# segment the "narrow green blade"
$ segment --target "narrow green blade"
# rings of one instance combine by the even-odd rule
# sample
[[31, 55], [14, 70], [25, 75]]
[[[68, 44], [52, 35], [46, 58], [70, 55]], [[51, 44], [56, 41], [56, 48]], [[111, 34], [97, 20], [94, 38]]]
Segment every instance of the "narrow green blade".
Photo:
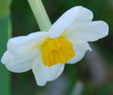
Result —
[[[2, 56], [6, 49], [6, 44], [8, 39], [10, 35], [9, 33], [11, 33], [11, 29], [10, 18], [8, 15], [7, 17], [0, 19], [0, 60]], [[0, 95], [10, 95], [10, 74], [8, 70], [6, 69], [4, 65], [0, 63]]]
[[[7, 44], [6, 46], [9, 36], [10, 38], [11, 30], [11, 25], [10, 21], [11, 23], [10, 18], [10, 8], [11, 0], [0, 0], [0, 60], [1, 58], [3, 55], [3, 54], [6, 50]], [[0, 63], [0, 95], [10, 95], [10, 74], [8, 70], [6, 69], [4, 65]]]

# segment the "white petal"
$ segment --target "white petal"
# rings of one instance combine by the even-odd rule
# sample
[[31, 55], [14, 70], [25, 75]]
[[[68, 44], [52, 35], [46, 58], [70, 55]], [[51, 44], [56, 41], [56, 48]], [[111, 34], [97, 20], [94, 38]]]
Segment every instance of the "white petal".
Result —
[[92, 22], [87, 22], [77, 23], [73, 23], [73, 25], [69, 27], [68, 31], [65, 36], [66, 36], [67, 39], [70, 40], [70, 41], [75, 39], [76, 42], [76, 38], [77, 39], [85, 41], [95, 41], [100, 39], [108, 35], [109, 27], [108, 29], [108, 24], [103, 21], [94, 21]]
[[8, 41], [8, 49], [4, 55], [3, 55], [2, 59], [2, 63], [4, 63], [9, 70], [13, 72], [24, 72], [30, 70], [32, 66], [32, 62], [33, 62], [36, 56], [41, 54], [41, 52], [40, 48], [36, 47], [38, 48], [34, 48], [35, 45], [40, 43], [44, 41], [48, 34], [47, 32], [35, 32], [37, 33], [32, 33], [27, 36], [24, 36], [12, 38]]
[[93, 13], [88, 9], [81, 6], [77, 6], [75, 7], [74, 7], [65, 12], [58, 20], [54, 23], [49, 31], [49, 36], [52, 38], [59, 37], [73, 22], [81, 22], [92, 21], [93, 17]]
[[25, 54], [29, 52], [33, 49], [33, 45], [34, 47], [35, 45], [40, 43], [44, 41], [46, 38], [48, 34], [47, 32], [34, 32], [36, 33], [32, 33], [27, 36], [22, 36], [9, 39], [7, 47], [9, 52], [14, 55], [17, 56], [25, 55]]
[[85, 55], [86, 51], [90, 50], [91, 52], [91, 49], [88, 43], [86, 42], [81, 42], [83, 43], [79, 43], [75, 44], [74, 48], [75, 54], [75, 58], [74, 56], [71, 60], [70, 59], [67, 63], [71, 64], [79, 62]]
[[41, 86], [43, 86], [48, 82], [46, 81], [51, 81], [56, 79], [56, 78], [60, 76], [64, 69], [64, 64], [58, 64], [51, 67], [45, 66], [42, 62], [41, 57], [40, 59], [36, 59], [33, 64], [32, 70], [33, 70], [34, 75], [36, 79], [37, 84]]
[[3, 64], [7, 67], [7, 69], [13, 72], [22, 73], [20, 72], [25, 72], [31, 69], [33, 60], [34, 58], [35, 60], [36, 54], [37, 56], [36, 52], [32, 52], [28, 54], [30, 55], [23, 56], [19, 57], [21, 58], [14, 56], [7, 51], [6, 51], [3, 56], [1, 60]]

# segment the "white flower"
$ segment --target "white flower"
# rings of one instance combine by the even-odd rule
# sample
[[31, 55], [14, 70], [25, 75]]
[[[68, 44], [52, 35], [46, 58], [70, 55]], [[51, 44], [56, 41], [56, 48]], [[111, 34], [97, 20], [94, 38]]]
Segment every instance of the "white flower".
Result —
[[38, 32], [32, 33], [26, 36], [22, 36], [9, 39], [7, 46], [7, 50], [4, 54], [2, 58], [2, 62], [10, 71], [19, 73], [21, 72], [25, 72], [32, 69], [32, 70], [34, 74], [38, 85], [42, 86], [46, 84], [48, 82], [46, 81], [51, 81], [55, 79], [63, 72], [65, 63], [69, 63], [70, 64], [75, 63], [81, 60], [84, 56], [87, 50], [91, 50], [91, 49], [88, 43], [89, 42], [95, 41], [108, 35], [108, 24], [103, 21], [92, 21], [93, 17], [93, 13], [89, 10], [81, 6], [77, 6], [70, 9], [63, 14], [51, 27], [49, 31], [50, 32]]

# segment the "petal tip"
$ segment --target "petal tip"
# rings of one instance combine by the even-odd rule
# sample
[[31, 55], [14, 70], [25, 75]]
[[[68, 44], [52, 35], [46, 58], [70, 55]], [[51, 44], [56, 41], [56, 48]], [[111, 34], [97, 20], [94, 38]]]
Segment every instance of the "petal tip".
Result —
[[106, 36], [105, 34], [106, 37], [109, 33], [109, 25], [104, 21], [100, 21], [102, 22], [105, 29]]
[[42, 83], [36, 82], [38, 86], [45, 86], [47, 82]]

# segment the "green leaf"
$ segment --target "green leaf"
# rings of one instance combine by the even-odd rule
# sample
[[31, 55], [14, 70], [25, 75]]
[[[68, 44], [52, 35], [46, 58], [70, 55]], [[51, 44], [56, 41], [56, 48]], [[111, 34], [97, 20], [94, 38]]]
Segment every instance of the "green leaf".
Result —
[[12, 0], [0, 0], [0, 18], [4, 18], [6, 16], [10, 13], [10, 5]]
[[[9, 14], [9, 12], [10, 14], [9, 9], [10, 11], [9, 6], [11, 2], [11, 0], [0, 0], [0, 60], [2, 56], [5, 51], [7, 46], [6, 45], [8, 39], [11, 35], [11, 23]], [[10, 75], [9, 71], [5, 68], [5, 66], [0, 63], [0, 77], [1, 75], [0, 80], [0, 95], [10, 95]]]

